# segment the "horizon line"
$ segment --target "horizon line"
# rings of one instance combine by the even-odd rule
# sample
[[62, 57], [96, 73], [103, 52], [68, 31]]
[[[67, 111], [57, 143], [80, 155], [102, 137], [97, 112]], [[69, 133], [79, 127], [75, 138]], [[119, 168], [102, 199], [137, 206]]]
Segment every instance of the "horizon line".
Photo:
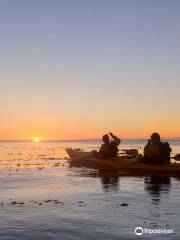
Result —
[[[68, 141], [66, 142], [70, 141], [72, 142], [73, 141], [100, 141], [103, 139], [99, 138], [89, 138], [91, 139], [87, 138], [88, 139], [84, 138], [82, 138], [84, 139], [41, 139], [40, 142], [46, 142], [50, 141], [54, 142], [53, 141], [59, 142]], [[33, 142], [33, 138], [32, 140], [30, 139], [0, 139], [0, 142]], [[129, 140], [127, 141], [133, 140], [140, 141], [147, 140], [147, 138], [121, 138], [122, 142], [123, 141]], [[180, 137], [163, 137], [160, 139], [169, 140], [180, 140]]]

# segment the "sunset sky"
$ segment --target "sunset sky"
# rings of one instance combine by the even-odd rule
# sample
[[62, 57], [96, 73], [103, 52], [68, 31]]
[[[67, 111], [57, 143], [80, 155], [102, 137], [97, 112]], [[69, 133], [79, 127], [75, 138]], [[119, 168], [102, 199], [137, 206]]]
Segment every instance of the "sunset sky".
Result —
[[80, 139], [99, 138], [104, 132], [112, 131], [123, 138], [147, 138], [152, 131], [159, 131], [163, 137], [180, 137], [180, 0], [174, 0], [135, 0], [33, 0], [29, 1], [19, 0], [0, 0], [0, 114], [0, 139], [27, 139], [38, 136], [44, 139]]

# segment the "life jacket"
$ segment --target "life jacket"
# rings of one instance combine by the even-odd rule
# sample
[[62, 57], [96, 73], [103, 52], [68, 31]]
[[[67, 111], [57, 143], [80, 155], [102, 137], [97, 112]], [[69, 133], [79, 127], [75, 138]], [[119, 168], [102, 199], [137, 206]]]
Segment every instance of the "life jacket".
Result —
[[148, 146], [147, 146], [144, 151], [144, 157], [149, 159], [154, 158], [160, 157], [161, 149], [161, 148], [159, 144], [152, 144]]
[[117, 154], [119, 150], [117, 144], [113, 143], [115, 142], [110, 142], [109, 147], [109, 157], [117, 157]]
[[117, 157], [117, 154], [119, 150], [117, 144], [116, 145], [113, 141], [107, 144], [104, 144], [102, 145], [100, 150], [99, 153], [100, 157], [103, 158], [112, 158]]
[[100, 158], [108, 158], [109, 156], [109, 144], [102, 144], [100, 149], [99, 154]]
[[165, 162], [169, 162], [170, 160], [170, 156], [171, 148], [169, 147], [169, 143], [165, 142], [162, 142], [158, 144], [151, 144], [145, 147], [144, 152], [144, 157], [146, 161], [153, 164], [157, 164]]
[[164, 163], [165, 162], [170, 160], [170, 154], [172, 150], [170, 147], [168, 142], [162, 142], [161, 145], [161, 159]]

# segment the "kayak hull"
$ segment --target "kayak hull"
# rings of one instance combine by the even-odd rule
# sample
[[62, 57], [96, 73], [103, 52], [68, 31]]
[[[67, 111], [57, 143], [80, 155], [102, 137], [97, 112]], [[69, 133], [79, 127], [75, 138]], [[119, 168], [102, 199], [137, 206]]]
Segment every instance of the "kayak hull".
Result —
[[121, 157], [121, 156], [116, 159], [100, 159], [93, 157], [91, 153], [89, 152], [85, 152], [81, 150], [77, 149], [79, 150], [68, 148], [70, 149], [66, 149], [66, 151], [70, 158], [69, 163], [70, 167], [84, 167], [102, 170], [116, 170], [125, 173], [125, 172], [132, 175], [144, 175], [155, 174], [164, 176], [165, 175], [172, 176], [176, 176], [180, 177], [180, 164], [176, 163], [169, 163], [158, 165], [151, 165], [143, 163], [139, 163], [136, 159], [126, 159], [125, 157]]

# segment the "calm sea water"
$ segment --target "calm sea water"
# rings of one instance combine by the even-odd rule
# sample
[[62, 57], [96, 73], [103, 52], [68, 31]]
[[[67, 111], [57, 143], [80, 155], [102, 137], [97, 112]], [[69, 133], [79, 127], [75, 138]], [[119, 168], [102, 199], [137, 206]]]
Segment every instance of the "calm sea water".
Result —
[[[84, 168], [69, 168], [66, 162], [66, 158], [65, 147], [78, 147], [88, 150], [96, 149], [100, 142], [70, 142], [43, 142], [39, 143], [21, 142], [0, 142], [0, 149], [0, 240], [11, 239], [26, 239], [45, 239], [49, 240], [54, 239], [123, 239], [137, 239], [142, 238], [135, 235], [134, 231], [137, 226], [149, 229], [154, 229], [163, 228], [173, 230], [173, 234], [143, 234], [143, 238], [147, 239], [180, 239], [180, 210], [179, 206], [180, 192], [180, 179], [159, 176], [139, 177], [133, 177], [121, 176], [119, 173], [110, 171], [102, 172]], [[141, 152], [145, 142], [143, 141], [127, 141], [122, 143], [121, 148], [136, 148]], [[172, 141], [171, 145], [173, 149], [172, 155], [180, 152], [180, 141]]]

